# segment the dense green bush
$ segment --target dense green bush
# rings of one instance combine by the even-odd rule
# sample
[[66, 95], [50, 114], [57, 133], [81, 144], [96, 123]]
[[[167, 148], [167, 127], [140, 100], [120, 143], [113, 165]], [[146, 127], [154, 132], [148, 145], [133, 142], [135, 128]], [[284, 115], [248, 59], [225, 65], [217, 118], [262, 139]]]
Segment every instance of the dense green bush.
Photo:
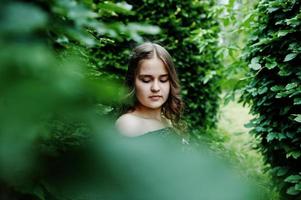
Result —
[[285, 195], [285, 199], [291, 198], [296, 199], [300, 198], [301, 188], [301, 172], [300, 168], [301, 160], [301, 151], [300, 147], [301, 137], [301, 56], [301, 42], [300, 38], [301, 30], [301, 2], [298, 0], [261, 0], [258, 5], [255, 11], [256, 21], [254, 21], [252, 27], [254, 31], [247, 48], [247, 60], [249, 63], [250, 72], [249, 77], [250, 81], [244, 90], [243, 99], [244, 103], [252, 103], [251, 111], [256, 117], [247, 125], [253, 128], [252, 132], [260, 141], [260, 148], [265, 156], [266, 162], [271, 164], [274, 173], [281, 181], [280, 185]]
[[[105, 21], [109, 22], [114, 21], [121, 21], [126, 24], [131, 21], [137, 21], [155, 25], [161, 27], [161, 32], [153, 36], [143, 36], [144, 40], [157, 42], [166, 47], [173, 57], [176, 65], [182, 87], [183, 98], [186, 105], [185, 114], [190, 126], [194, 130], [198, 127], [213, 127], [217, 119], [216, 115], [218, 107], [218, 96], [220, 91], [218, 69], [220, 65], [219, 61], [215, 54], [217, 50], [217, 35], [219, 28], [217, 21], [215, 20], [214, 1], [209, 0], [203, 1], [166, 1], [152, 0], [134, 1], [131, 0], [127, 1], [132, 7], [134, 14], [129, 14], [126, 16], [122, 16], [117, 13], [112, 14], [102, 13]], [[109, 42], [99, 51], [95, 51], [95, 57], [103, 59], [96, 64], [100, 72], [110, 74], [113, 78], [122, 82], [127, 66], [128, 59], [131, 49], [137, 44], [131, 40], [123, 40], [119, 41], [113, 40], [106, 40]], [[111, 3], [103, 3], [102, 6], [109, 6]]]
[[[115, 33], [113, 38], [120, 38], [120, 28], [119, 24], [113, 27], [97, 19], [98, 15], [87, 5], [73, 1], [34, 1], [30, 3], [22, 1], [3, 1], [0, 10], [1, 15], [0, 22], [0, 109], [1, 113], [0, 120], [0, 199], [38, 198], [43, 199], [55, 199], [47, 194], [49, 190], [46, 185], [49, 180], [45, 173], [55, 174], [48, 164], [58, 156], [64, 157], [64, 152], [78, 147], [85, 142], [92, 134], [92, 128], [97, 129], [105, 119], [99, 117], [104, 111], [102, 105], [118, 99], [115, 93], [117, 89], [114, 83], [99, 79], [95, 81], [87, 77], [92, 72], [89, 67], [89, 49], [102, 43], [94, 37], [94, 33], [105, 35]], [[122, 25], [122, 29], [133, 35], [141, 26], [137, 25], [136, 31]], [[46, 155], [50, 160], [44, 160]]]
[[[98, 111], [97, 106], [116, 100], [117, 87], [102, 79], [95, 80], [88, 76], [91, 71], [94, 77], [93, 64], [85, 62], [93, 59], [90, 49], [104, 44], [94, 36], [100, 34], [108, 34], [117, 39], [122, 39], [120, 32], [139, 41], [140, 36], [136, 34], [140, 26], [136, 24], [134, 29], [121, 24], [101, 23], [91, 8], [95, 6], [88, 0], [86, 6], [76, 1], [48, 1], [39, 0], [30, 2], [24, 1], [4, 1], [0, 8], [0, 120], [0, 200], [25, 199], [55, 199], [59, 200], [72, 199], [99, 199], [122, 200], [133, 199], [185, 199], [246, 200], [259, 199], [249, 195], [249, 188], [236, 179], [235, 174], [221, 162], [205, 154], [201, 157], [198, 151], [185, 152], [170, 139], [168, 144], [156, 136], [148, 138], [128, 139], [116, 134], [114, 130], [106, 128], [109, 124]], [[112, 10], [125, 11], [118, 5], [110, 4]]]
[[108, 82], [98, 84], [85, 78], [82, 72], [86, 66], [74, 57], [65, 57], [64, 62], [60, 61], [55, 53], [42, 44], [14, 44], [7, 42], [11, 45], [0, 49], [0, 95], [0, 200], [7, 200], [66, 200], [95, 199], [128, 200], [138, 199], [151, 200], [155, 198], [159, 200], [189, 199], [194, 200], [204, 199], [225, 200], [259, 200], [251, 194], [250, 186], [237, 179], [235, 173], [222, 162], [208, 155], [207, 150], [186, 152], [182, 150], [183, 146], [178, 145], [172, 136], [163, 139], [158, 135], [152, 135], [136, 138], [125, 138], [107, 127], [112, 124], [96, 113], [95, 102], [106, 103], [116, 98], [115, 93], [117, 87], [107, 91]]
[[222, 71], [223, 77], [221, 81], [221, 85], [223, 92], [225, 92], [224, 100], [226, 104], [231, 100], [235, 100], [235, 95], [240, 95], [240, 89], [245, 86], [241, 80], [245, 75], [248, 70], [248, 66], [243, 57], [243, 50], [249, 38], [248, 38], [251, 29], [250, 24], [253, 18], [253, 13], [252, 11], [257, 0], [252, 1], [246, 0], [242, 0], [238, 1], [234, 0], [228, 1], [221, 1], [218, 9], [220, 13], [218, 17], [219, 21], [221, 25], [221, 30], [219, 34], [220, 40], [219, 49], [216, 56], [220, 56], [222, 61], [223, 65]]

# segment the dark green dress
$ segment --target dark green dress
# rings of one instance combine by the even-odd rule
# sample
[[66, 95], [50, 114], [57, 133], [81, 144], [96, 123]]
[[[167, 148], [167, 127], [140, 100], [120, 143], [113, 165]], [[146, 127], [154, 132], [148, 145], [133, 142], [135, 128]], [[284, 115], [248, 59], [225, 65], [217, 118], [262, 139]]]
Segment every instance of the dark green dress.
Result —
[[176, 134], [175, 130], [171, 127], [164, 127], [166, 128], [157, 129], [159, 130], [150, 131], [143, 135], [153, 134], [157, 134], [162, 136], [166, 136], [172, 134]]
[[158, 136], [163, 139], [173, 139], [177, 141], [182, 144], [188, 144], [188, 140], [178, 134], [177, 134], [175, 129], [171, 127], [166, 127], [164, 128], [148, 132], [141, 136], [144, 137], [151, 137]]

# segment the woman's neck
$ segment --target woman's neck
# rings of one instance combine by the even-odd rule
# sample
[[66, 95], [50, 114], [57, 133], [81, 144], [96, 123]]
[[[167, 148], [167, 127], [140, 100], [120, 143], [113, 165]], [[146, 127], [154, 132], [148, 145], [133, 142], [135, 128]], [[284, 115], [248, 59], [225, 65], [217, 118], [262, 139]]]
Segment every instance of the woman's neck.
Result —
[[155, 109], [148, 108], [144, 106], [140, 105], [139, 105], [135, 107], [134, 113], [138, 115], [143, 118], [152, 119], [154, 119], [159, 121], [163, 120], [161, 118], [161, 108]]

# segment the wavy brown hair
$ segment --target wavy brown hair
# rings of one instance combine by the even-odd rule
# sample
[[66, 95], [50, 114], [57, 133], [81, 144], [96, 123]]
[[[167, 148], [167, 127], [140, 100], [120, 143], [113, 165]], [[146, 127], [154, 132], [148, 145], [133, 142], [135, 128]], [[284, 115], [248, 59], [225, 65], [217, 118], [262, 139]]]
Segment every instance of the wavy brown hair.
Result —
[[146, 42], [134, 48], [130, 57], [129, 61], [128, 68], [125, 79], [125, 84], [129, 91], [128, 96], [127, 94], [126, 99], [131, 99], [130, 103], [122, 107], [120, 115], [135, 110], [135, 108], [138, 103], [135, 92], [135, 79], [139, 70], [141, 60], [151, 59], [155, 56], [161, 60], [164, 64], [168, 72], [170, 85], [170, 92], [167, 100], [162, 106], [162, 113], [164, 117], [170, 120], [172, 124], [175, 128], [182, 129], [180, 121], [184, 104], [183, 103], [180, 97], [180, 88], [179, 81], [172, 58], [166, 49], [156, 43]]

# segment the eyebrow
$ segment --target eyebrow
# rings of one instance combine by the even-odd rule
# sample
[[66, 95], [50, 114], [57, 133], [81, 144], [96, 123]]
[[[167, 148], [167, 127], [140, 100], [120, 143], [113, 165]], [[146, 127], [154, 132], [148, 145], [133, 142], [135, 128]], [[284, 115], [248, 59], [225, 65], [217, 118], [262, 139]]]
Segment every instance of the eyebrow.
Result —
[[[137, 76], [141, 78], [146, 77], [154, 77], [151, 75], [145, 74], [141, 74]], [[163, 74], [158, 77], [165, 77], [169, 75], [167, 74]]]

